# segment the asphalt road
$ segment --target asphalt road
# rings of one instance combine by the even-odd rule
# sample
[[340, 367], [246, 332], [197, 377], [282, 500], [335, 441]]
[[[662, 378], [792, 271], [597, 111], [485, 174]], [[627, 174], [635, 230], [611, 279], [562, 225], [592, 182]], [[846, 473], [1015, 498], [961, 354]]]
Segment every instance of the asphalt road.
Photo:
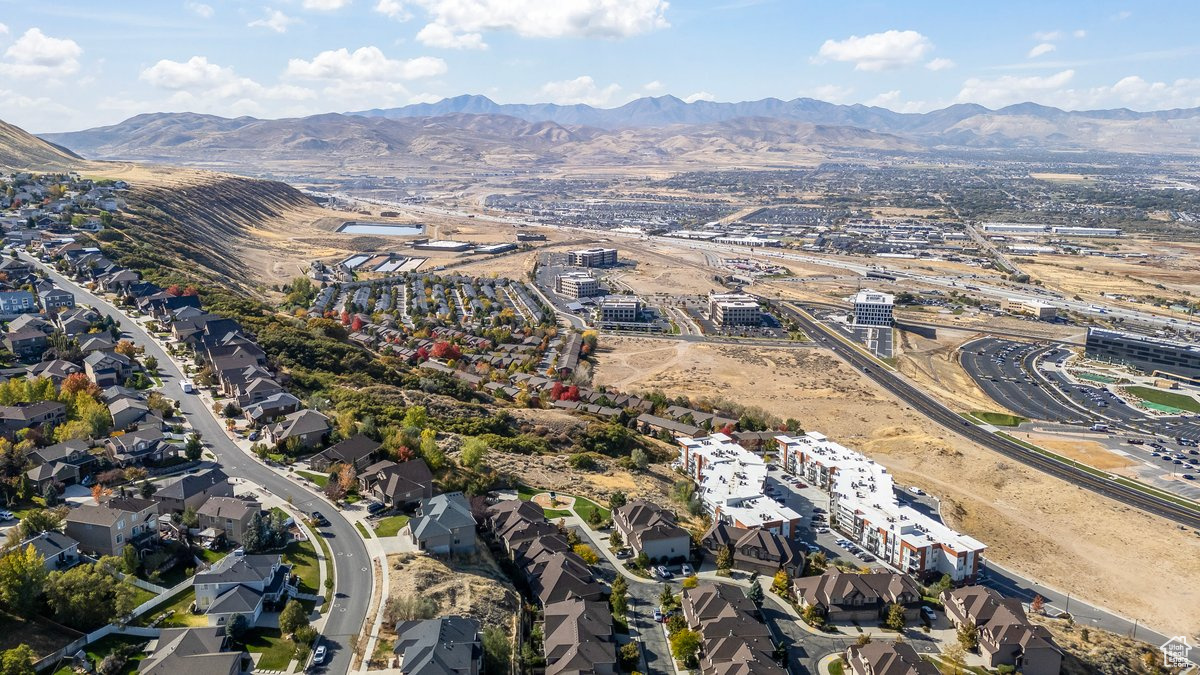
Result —
[[1082, 411], [1063, 403], [1032, 377], [1025, 367], [1026, 360], [1037, 357], [1038, 350], [1034, 345], [993, 338], [983, 338], [963, 345], [960, 354], [960, 362], [965, 371], [990, 398], [1016, 414], [1029, 419], [1059, 422], [1082, 423], [1091, 422]]
[[1037, 469], [1126, 504], [1166, 518], [1189, 527], [1200, 529], [1200, 513], [1168, 501], [1098, 476], [1033, 451], [1019, 444], [978, 427], [968, 421], [901, 377], [887, 370], [872, 359], [836, 340], [826, 329], [802, 314], [785, 308], [786, 312], [811, 336], [819, 340], [823, 336], [827, 337], [829, 346], [847, 363], [872, 379], [926, 417], [985, 447]]
[[[139, 325], [108, 302], [94, 295], [45, 265], [40, 265], [59, 286], [73, 292], [77, 303], [87, 304], [117, 320], [123, 332], [157, 359], [163, 384], [162, 391], [167, 397], [180, 401], [180, 409], [214, 454], [227, 474], [262, 486], [265, 490], [286, 500], [305, 513], [320, 509], [331, 524], [324, 528], [314, 528], [328, 543], [334, 558], [336, 590], [323, 635], [323, 642], [329, 651], [325, 668], [332, 673], [346, 673], [350, 669], [354, 642], [362, 632], [370, 601], [373, 584], [372, 564], [364, 544], [354, 526], [326, 501], [300, 484], [277, 473], [236, 446], [221, 425], [196, 395], [184, 394], [179, 384], [183, 376], [175, 362]], [[22, 257], [37, 264], [41, 263], [22, 253]]]

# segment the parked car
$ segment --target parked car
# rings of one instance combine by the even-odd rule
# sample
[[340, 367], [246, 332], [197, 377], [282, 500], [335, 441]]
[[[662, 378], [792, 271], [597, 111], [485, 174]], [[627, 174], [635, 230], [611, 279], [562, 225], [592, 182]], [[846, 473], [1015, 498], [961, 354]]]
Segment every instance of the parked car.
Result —
[[687, 564], [683, 564], [681, 567], [681, 574], [686, 577], [686, 576], [690, 576], [694, 574], [694, 570]]
[[664, 620], [664, 616], [661, 610], [656, 608], [653, 615], [654, 621], [660, 623]]
[[916, 486], [912, 486], [908, 489], [912, 494], [919, 495], [925, 494], [923, 490]]
[[15, 515], [11, 512], [6, 510], [0, 510], [0, 521], [7, 521], [16, 519]]
[[366, 509], [369, 514], [375, 514], [383, 511], [386, 507], [382, 502], [372, 501], [367, 505]]
[[325, 645], [320, 645], [313, 651], [313, 664], [318, 665], [322, 664], [327, 654], [327, 650]]
[[615, 555], [619, 559], [624, 559], [628, 558], [632, 556], [632, 551], [630, 548], [626, 547], [618, 550]]
[[321, 512], [317, 511], [313, 511], [310, 515], [312, 521], [316, 523], [321, 526], [328, 526], [329, 522], [325, 516]]
[[659, 576], [663, 579], [669, 579], [673, 578], [673, 574], [664, 566], [659, 565], [656, 569]]
[[927, 606], [922, 606], [920, 612], [922, 617], [928, 624], [932, 625], [936, 620], [936, 615], [935, 611], [931, 608]]

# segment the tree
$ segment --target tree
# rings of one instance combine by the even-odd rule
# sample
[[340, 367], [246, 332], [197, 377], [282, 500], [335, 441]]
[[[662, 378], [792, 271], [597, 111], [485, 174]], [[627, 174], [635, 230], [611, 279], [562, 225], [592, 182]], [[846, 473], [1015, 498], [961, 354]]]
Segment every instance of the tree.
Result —
[[298, 629], [309, 624], [308, 614], [304, 607], [298, 600], [293, 599], [288, 601], [284, 608], [281, 612], [278, 619], [280, 631], [285, 635], [291, 635]]
[[811, 626], [819, 628], [823, 626], [825, 622], [824, 618], [817, 604], [811, 604], [804, 608], [801, 614], [803, 620]]
[[789, 596], [791, 581], [790, 576], [786, 569], [779, 569], [774, 576], [772, 586], [772, 591], [778, 595], [785, 598]]
[[460, 460], [464, 466], [471, 468], [477, 468], [482, 464], [486, 457], [488, 450], [488, 445], [484, 440], [478, 437], [470, 437], [463, 444], [460, 456]]
[[618, 652], [618, 658], [623, 672], [630, 672], [634, 671], [640, 662], [641, 656], [638, 644], [634, 641], [630, 641], [621, 646]]
[[957, 630], [957, 639], [962, 648], [967, 651], [975, 651], [978, 647], [978, 629], [976, 625], [972, 623], [965, 623]]
[[511, 645], [508, 637], [503, 629], [495, 625], [484, 628], [482, 639], [484, 654], [484, 672], [493, 673], [502, 673], [510, 671], [511, 655]]
[[195, 433], [191, 433], [188, 438], [185, 445], [185, 455], [189, 461], [195, 461], [200, 459], [203, 446], [199, 435]]
[[44, 557], [31, 544], [23, 548], [17, 548], [0, 558], [0, 604], [21, 616], [29, 616], [34, 612], [38, 598], [42, 595], [48, 574], [44, 564]]
[[613, 531], [609, 538], [610, 542], [610, 547], [615, 548], [619, 548], [623, 547], [624, 542], [621, 534], [617, 531]]
[[46, 585], [46, 601], [59, 620], [80, 630], [90, 630], [128, 615], [136, 606], [138, 597], [135, 587], [121, 580], [117, 573], [122, 560], [112, 557], [105, 557], [94, 563], [79, 565], [64, 572], [51, 572]]
[[577, 555], [586, 563], [590, 565], [597, 565], [600, 560], [599, 556], [588, 544], [579, 544], [573, 547], [573, 551]]
[[681, 587], [685, 589], [689, 589], [696, 588], [699, 582], [698, 577], [694, 576], [689, 576], [683, 579], [681, 583]]
[[727, 573], [732, 569], [733, 561], [733, 555], [731, 547], [727, 546], [722, 546], [719, 550], [716, 557], [716, 564], [719, 571]]
[[22, 644], [16, 647], [0, 653], [0, 675], [36, 675], [36, 671], [33, 665], [36, 659], [36, 654], [29, 645]]
[[610, 510], [616, 510], [627, 504], [627, 495], [622, 491], [617, 490], [611, 493], [608, 501]]
[[257, 552], [263, 550], [266, 546], [265, 541], [266, 525], [260, 510], [256, 510], [250, 517], [245, 528], [242, 539], [242, 545], [246, 552], [251, 553]]
[[[13, 531], [18, 542], [27, 540], [43, 532], [54, 531], [61, 531], [67, 511], [63, 506], [52, 509], [38, 509], [28, 512]], [[14, 535], [10, 534], [10, 540]]]
[[445, 464], [445, 454], [438, 445], [436, 439], [437, 431], [427, 428], [421, 431], [420, 440], [420, 446], [421, 454], [430, 469], [436, 471], [441, 469]]
[[407, 408], [401, 425], [406, 428], [412, 428], [423, 429], [428, 426], [429, 420], [427, 410], [424, 406], [416, 405]]
[[116, 344], [114, 351], [119, 354], [129, 357], [135, 356], [138, 350], [135, 344], [131, 340], [123, 339]]
[[136, 574], [140, 566], [140, 562], [136, 548], [132, 545], [128, 544], [122, 548], [122, 566], [126, 574]]
[[226, 633], [234, 643], [241, 644], [249, 628], [249, 624], [247, 618], [242, 614], [238, 613], [231, 616], [227, 622]]
[[686, 628], [678, 631], [670, 637], [670, 645], [672, 654], [688, 668], [694, 668], [697, 664], [697, 655], [701, 642], [700, 635], [696, 632]]
[[58, 504], [59, 492], [57, 485], [52, 481], [46, 484], [42, 494], [43, 499], [47, 507], [53, 507]]
[[1032, 613], [1039, 614], [1043, 613], [1045, 600], [1041, 595], [1035, 595], [1030, 603], [1030, 610]]
[[353, 464], [344, 463], [339, 468], [337, 478], [340, 487], [344, 493], [349, 493], [357, 484], [357, 472]]
[[197, 527], [199, 523], [198, 515], [196, 511], [192, 506], [187, 506], [182, 514], [181, 521], [186, 527], [190, 528]]
[[900, 604], [893, 603], [888, 606], [884, 627], [894, 630], [901, 631], [905, 628], [906, 620], [904, 609]]
[[764, 599], [764, 593], [761, 585], [758, 579], [754, 579], [746, 596], [757, 606], [761, 606]]
[[150, 373], [156, 373], [158, 368], [158, 363], [156, 357], [152, 356], [149, 356], [144, 359], [143, 365]]
[[944, 660], [951, 664], [956, 675], [961, 672], [966, 663], [966, 651], [961, 644], [949, 644], [942, 652], [942, 656]]
[[152, 483], [147, 480], [143, 480], [139, 488], [140, 496], [144, 499], [148, 499], [157, 491], [157, 487]]
[[624, 577], [618, 574], [615, 578], [611, 585], [611, 592], [614, 594], [626, 594], [628, 590], [628, 583]]
[[630, 457], [631, 463], [633, 467], [640, 471], [645, 471], [648, 467], [649, 463], [649, 459], [646, 451], [641, 448], [634, 448], [631, 452]]
[[675, 597], [671, 590], [670, 586], [664, 585], [659, 597], [659, 605], [665, 609], [670, 608], [675, 603]]

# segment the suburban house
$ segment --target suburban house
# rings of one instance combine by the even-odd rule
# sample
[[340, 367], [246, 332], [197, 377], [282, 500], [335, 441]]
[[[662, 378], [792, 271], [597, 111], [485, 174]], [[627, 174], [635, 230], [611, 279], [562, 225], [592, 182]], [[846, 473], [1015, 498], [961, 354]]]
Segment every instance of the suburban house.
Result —
[[4, 335], [4, 344], [7, 349], [19, 358], [24, 359], [32, 359], [39, 358], [46, 349], [48, 344], [47, 334], [33, 328], [26, 327], [18, 330], [11, 330]]
[[72, 440], [31, 451], [26, 457], [36, 466], [26, 472], [27, 478], [33, 482], [36, 493], [41, 495], [48, 483], [72, 484], [78, 480], [85, 469], [96, 461], [96, 457], [89, 453], [88, 445], [85, 441]]
[[433, 474], [423, 459], [415, 459], [400, 463], [384, 460], [370, 465], [359, 474], [358, 479], [361, 493], [367, 494], [389, 507], [397, 507], [431, 498], [433, 494]]
[[26, 471], [26, 477], [37, 494], [41, 495], [49, 484], [59, 484], [68, 485], [79, 481], [79, 466], [61, 462], [53, 462], [38, 465]]
[[285, 416], [279, 423], [267, 426], [265, 430], [265, 437], [272, 445], [281, 446], [290, 441], [297, 443], [302, 448], [312, 448], [323, 443], [326, 436], [330, 430], [329, 421], [326, 416], [316, 411], [305, 409]]
[[224, 627], [196, 627], [192, 628], [164, 628], [148, 647], [149, 652], [138, 666], [138, 675], [237, 675], [252, 670], [248, 655], [241, 651], [231, 651]]
[[278, 418], [297, 411], [301, 406], [300, 400], [292, 394], [285, 392], [279, 392], [259, 402], [243, 407], [243, 414], [247, 421], [255, 425], [262, 425], [270, 422]]
[[702, 581], [697, 587], [683, 590], [680, 597], [683, 616], [689, 629], [698, 632], [702, 638], [699, 656], [701, 672], [708, 673], [738, 672], [777, 675], [785, 675], [788, 671], [773, 660], [774, 647], [769, 630], [760, 617], [757, 607], [736, 587]]
[[715, 523], [702, 538], [701, 545], [714, 562], [721, 549], [731, 550], [733, 569], [773, 576], [781, 569], [786, 570], [793, 578], [803, 574], [806, 556], [793, 540], [782, 537], [770, 531], [757, 528], [749, 529], [735, 527], [724, 523]]
[[119, 430], [131, 428], [142, 421], [149, 413], [149, 408], [147, 404], [139, 399], [127, 398], [121, 398], [108, 405], [108, 409], [113, 421], [113, 428]]
[[422, 500], [417, 515], [410, 520], [407, 526], [408, 535], [421, 551], [437, 554], [456, 553], [473, 553], [475, 549], [475, 530], [476, 522], [465, 496], [460, 492], [450, 492]]
[[48, 425], [53, 426], [66, 421], [67, 408], [64, 404], [56, 401], [43, 401], [35, 403], [24, 403], [8, 406], [0, 406], [0, 428], [6, 436], [23, 429]]
[[43, 557], [46, 569], [51, 571], [68, 569], [79, 562], [80, 556], [78, 548], [79, 542], [64, 534], [53, 531], [46, 531], [20, 543], [16, 548], [22, 550], [29, 546], [33, 546], [37, 553]]
[[397, 659], [399, 672], [405, 675], [479, 675], [482, 669], [483, 651], [478, 620], [459, 616], [448, 616], [427, 620], [411, 620], [398, 622], [395, 629], [397, 636], [393, 650]]
[[17, 291], [0, 291], [0, 314], [17, 314], [27, 312], [31, 312], [36, 310], [33, 294], [28, 291], [19, 290]]
[[901, 642], [871, 642], [864, 645], [850, 645], [845, 654], [845, 660], [852, 675], [939, 675], [938, 668], [922, 658], [911, 645]]
[[354, 466], [355, 471], [361, 471], [372, 463], [371, 458], [382, 448], [381, 444], [360, 433], [331, 446], [309, 458], [309, 464], [312, 470], [322, 472], [328, 472], [335, 466], [339, 464], [346, 464]]
[[196, 610], [207, 615], [210, 626], [224, 625], [233, 614], [243, 614], [251, 626], [256, 623], [266, 604], [278, 604], [287, 597], [290, 588], [287, 583], [291, 569], [290, 565], [283, 564], [280, 555], [241, 555], [236, 552], [223, 558], [207, 571], [195, 575], [194, 580]]
[[878, 622], [886, 616], [889, 605], [896, 604], [904, 607], [906, 620], [911, 622], [917, 620], [922, 600], [920, 589], [914, 580], [907, 575], [890, 572], [875, 572], [863, 574], [843, 572], [831, 566], [823, 575], [802, 577], [793, 581], [793, 592], [801, 607], [816, 606], [828, 622]]
[[969, 624], [977, 626], [979, 650], [987, 667], [994, 668], [1001, 665], [1009, 665], [1026, 675], [1056, 675], [1061, 668], [1062, 654], [1046, 628], [1030, 623], [1019, 599], [1003, 597], [994, 590], [980, 586], [967, 586], [943, 592], [941, 596], [947, 616], [956, 628]]
[[612, 512], [613, 523], [625, 542], [638, 555], [645, 553], [651, 561], [670, 561], [689, 557], [692, 536], [685, 530], [677, 525], [674, 514], [655, 504], [642, 500], [634, 500]]
[[101, 388], [123, 384], [130, 374], [132, 366], [131, 361], [124, 355], [97, 350], [90, 353], [84, 360], [84, 366], [87, 376]]
[[210, 497], [233, 497], [233, 489], [224, 471], [217, 466], [194, 474], [185, 474], [158, 488], [151, 498], [158, 503], [159, 514], [182, 513], [189, 508], [197, 511]]
[[30, 378], [48, 378], [52, 380], [56, 386], [61, 386], [62, 382], [68, 377], [73, 374], [83, 372], [83, 368], [75, 363], [59, 359], [55, 359], [47, 361], [43, 361], [29, 367], [28, 372]]
[[262, 510], [261, 504], [256, 501], [227, 495], [209, 497], [197, 510], [201, 538], [216, 541], [222, 537], [231, 542], [241, 543], [254, 515]]
[[164, 442], [164, 437], [161, 429], [142, 429], [112, 437], [106, 440], [105, 445], [113, 462], [123, 466], [148, 461], [161, 461], [166, 451], [175, 452], [174, 446]]
[[120, 556], [125, 546], [131, 544], [140, 548], [145, 544], [157, 538], [157, 502], [138, 498], [114, 497], [98, 505], [83, 505], [71, 509], [66, 516], [64, 532], [67, 536], [79, 542], [79, 550], [95, 556]]
[[38, 295], [43, 311], [50, 312], [62, 308], [71, 308], [75, 306], [75, 301], [74, 296], [71, 292], [59, 288], [53, 287], [39, 291]]
[[614, 675], [618, 673], [615, 638], [611, 610], [603, 600], [584, 600], [576, 597], [572, 597], [544, 606], [543, 644], [547, 665], [545, 675], [588, 673], [594, 675]]

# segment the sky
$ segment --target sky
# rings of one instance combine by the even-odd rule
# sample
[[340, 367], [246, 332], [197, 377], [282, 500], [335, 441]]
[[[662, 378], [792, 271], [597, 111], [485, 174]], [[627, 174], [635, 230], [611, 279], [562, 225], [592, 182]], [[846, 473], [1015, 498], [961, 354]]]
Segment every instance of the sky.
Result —
[[125, 0], [121, 2], [0, 0], [0, 119], [36, 132], [66, 131], [113, 124], [139, 113], [188, 111], [226, 116], [285, 117], [398, 106], [464, 94], [482, 94], [502, 103], [583, 103], [609, 108], [643, 96], [675, 95], [686, 100], [734, 101], [799, 97], [880, 106], [903, 112], [923, 112], [966, 101], [994, 108], [1027, 100], [1068, 109], [1120, 108], [1151, 110], [1200, 105], [1200, 2], [1143, 0], [984, 1], [666, 0]]

